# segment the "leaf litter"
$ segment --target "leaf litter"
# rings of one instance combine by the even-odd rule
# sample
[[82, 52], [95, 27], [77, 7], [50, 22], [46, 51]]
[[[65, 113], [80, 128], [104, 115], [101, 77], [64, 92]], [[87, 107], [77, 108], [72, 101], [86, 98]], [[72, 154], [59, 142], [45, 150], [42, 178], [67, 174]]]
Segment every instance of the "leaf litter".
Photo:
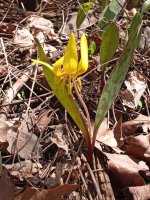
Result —
[[[150, 179], [149, 167], [150, 157], [149, 153], [150, 131], [149, 104], [149, 92], [148, 67], [149, 43], [149, 30], [145, 19], [145, 25], [140, 44], [140, 51], [136, 52], [132, 65], [132, 69], [129, 73], [120, 92], [119, 96], [123, 110], [119, 108], [122, 115], [122, 119], [116, 115], [117, 119], [113, 119], [118, 107], [117, 98], [114, 103], [114, 107], [100, 126], [96, 140], [96, 148], [98, 151], [99, 159], [105, 161], [103, 167], [97, 164], [97, 159], [95, 158], [96, 165], [94, 169], [88, 168], [86, 160], [82, 159], [82, 154], [85, 153], [85, 145], [81, 140], [81, 136], [69, 117], [60, 106], [56, 98], [50, 98], [49, 103], [45, 97], [47, 90], [44, 86], [42, 78], [38, 75], [35, 79], [35, 74], [30, 76], [30, 80], [21, 86], [26, 96], [20, 95], [23, 100], [19, 100], [16, 96], [11, 99], [6, 119], [0, 118], [0, 145], [2, 156], [3, 170], [0, 181], [0, 199], [7, 200], [26, 200], [41, 199], [46, 200], [50, 199], [54, 200], [67, 199], [98, 199], [96, 192], [101, 187], [102, 179], [106, 189], [102, 193], [103, 199], [114, 199], [113, 192], [110, 182], [113, 177], [120, 187], [119, 190], [125, 187], [124, 192], [128, 199], [141, 199], [149, 198], [149, 184], [146, 185]], [[3, 59], [1, 66], [1, 83], [4, 88], [10, 87], [8, 82], [14, 81], [19, 78], [12, 75], [16, 74], [15, 68], [17, 68], [17, 73], [23, 73], [29, 63], [31, 55], [36, 57], [35, 48], [33, 41], [33, 37], [37, 37], [43, 46], [45, 51], [52, 61], [63, 54], [63, 49], [62, 44], [65, 43], [72, 28], [76, 31], [75, 22], [75, 16], [72, 11], [61, 28], [60, 18], [63, 10], [59, 10], [67, 5], [62, 0], [58, 7], [52, 3], [48, 4], [46, 0], [42, 2], [43, 10], [50, 7], [52, 12], [42, 14], [38, 16], [28, 13], [29, 16], [25, 19], [25, 11], [20, 11], [23, 21], [19, 24], [11, 9], [6, 18], [0, 27], [0, 34], [5, 37], [6, 52], [12, 69], [6, 67], [7, 63], [6, 54], [3, 58], [3, 51], [0, 51], [0, 58]], [[94, 70], [94, 81], [92, 73], [87, 76], [84, 81], [85, 90], [82, 92], [85, 99], [90, 87], [93, 93], [99, 86], [99, 74], [97, 70]], [[100, 13], [95, 9], [91, 16], [84, 21], [84, 29], [75, 33], [79, 36], [82, 30], [87, 33], [87, 26], [97, 22]], [[99, 97], [96, 91], [95, 94], [91, 93], [88, 101], [88, 105], [92, 114], [96, 111], [95, 103]], [[21, 182], [22, 193], [16, 196], [16, 189], [13, 184], [18, 186]], [[97, 30], [92, 27], [94, 31], [89, 33], [91, 39], [100, 37], [96, 34]], [[27, 106], [26, 100], [30, 108], [29, 114], [25, 114]], [[34, 98], [38, 98], [38, 104], [42, 103], [39, 110]], [[110, 177], [110, 181], [104, 181], [108, 176], [107, 171], [109, 171]], [[124, 31], [124, 24], [120, 24], [120, 28]], [[8, 71], [11, 77], [5, 79]], [[8, 7], [9, 0], [5, 3]], [[18, 182], [13, 179], [18, 177]], [[0, 11], [4, 12], [0, 5]], [[128, 23], [125, 16], [125, 24]], [[9, 176], [5, 168], [10, 172]], [[67, 4], [71, 8], [72, 4]], [[119, 53], [119, 48], [115, 56]], [[70, 194], [70, 198], [65, 196]], [[55, 12], [57, 9], [60, 13]], [[127, 9], [125, 13], [129, 13]], [[97, 59], [96, 56], [92, 59]], [[147, 102], [147, 109], [145, 105]]]

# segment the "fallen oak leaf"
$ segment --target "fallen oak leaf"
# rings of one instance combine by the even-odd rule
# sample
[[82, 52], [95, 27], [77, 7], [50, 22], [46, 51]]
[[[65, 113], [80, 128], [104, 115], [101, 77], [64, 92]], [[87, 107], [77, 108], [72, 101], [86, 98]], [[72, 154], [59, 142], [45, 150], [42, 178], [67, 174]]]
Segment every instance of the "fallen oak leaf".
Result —
[[144, 179], [140, 176], [139, 171], [146, 171], [149, 169], [145, 162], [137, 160], [138, 159], [131, 159], [133, 158], [126, 155], [116, 154], [104, 153], [107, 157], [109, 159], [108, 162], [108, 167], [110, 171], [114, 176], [114, 177], [117, 181], [121, 185], [124, 187], [133, 186], [140, 186], [145, 185], [145, 183]]
[[135, 137], [131, 136], [125, 139], [126, 143], [127, 143], [126, 148], [127, 146], [127, 151], [125, 152], [129, 155], [132, 155], [139, 159], [140, 159], [146, 162], [150, 163], [150, 134], [145, 135], [141, 134], [142, 135], [133, 136]]
[[62, 196], [66, 196], [73, 192], [74, 191], [78, 188], [78, 185], [69, 184], [65, 184], [60, 186], [59, 186], [53, 189], [46, 189], [48, 190], [42, 189], [42, 190], [38, 192], [35, 188], [27, 188], [22, 195], [23, 196], [19, 199], [21, 200], [61, 200], [62, 198]]

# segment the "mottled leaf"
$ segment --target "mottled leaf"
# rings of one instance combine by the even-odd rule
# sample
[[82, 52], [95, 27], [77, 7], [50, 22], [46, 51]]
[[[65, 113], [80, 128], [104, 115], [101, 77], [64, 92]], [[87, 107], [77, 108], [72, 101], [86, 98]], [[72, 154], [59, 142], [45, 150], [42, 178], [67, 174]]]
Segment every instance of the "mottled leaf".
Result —
[[[107, 26], [106, 29], [102, 35], [102, 40], [100, 50], [100, 63], [103, 64], [107, 62], [112, 58], [118, 47], [119, 41], [119, 32], [117, 27], [115, 23], [113, 22]], [[103, 71], [106, 66], [107, 65], [103, 66]]]
[[[114, 100], [121, 86], [128, 71], [132, 57], [134, 51], [141, 22], [141, 18], [139, 16], [139, 20], [136, 27], [135, 26], [134, 32], [131, 36], [127, 43], [125, 47], [111, 74], [103, 90], [98, 106], [96, 114], [95, 122], [94, 126], [93, 141], [93, 147], [95, 142], [97, 132], [100, 125], [106, 115]], [[138, 12], [137, 15], [140, 15]]]
[[100, 19], [98, 23], [99, 28], [103, 30], [106, 26], [106, 25], [110, 23], [110, 21], [114, 20], [120, 12], [122, 8], [126, 2], [125, 0], [112, 0], [105, 8], [100, 15]]

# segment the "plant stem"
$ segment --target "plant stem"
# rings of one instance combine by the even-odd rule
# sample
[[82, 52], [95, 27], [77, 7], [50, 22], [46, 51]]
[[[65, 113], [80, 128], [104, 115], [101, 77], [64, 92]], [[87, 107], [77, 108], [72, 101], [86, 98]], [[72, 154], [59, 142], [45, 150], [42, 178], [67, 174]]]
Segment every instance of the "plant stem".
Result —
[[80, 92], [79, 91], [75, 82], [74, 77], [72, 80], [74, 88], [80, 102], [84, 109], [86, 115], [87, 121], [88, 130], [90, 134], [91, 137], [91, 132], [92, 134], [91, 130], [92, 131], [91, 121], [88, 109], [82, 97], [81, 96]]

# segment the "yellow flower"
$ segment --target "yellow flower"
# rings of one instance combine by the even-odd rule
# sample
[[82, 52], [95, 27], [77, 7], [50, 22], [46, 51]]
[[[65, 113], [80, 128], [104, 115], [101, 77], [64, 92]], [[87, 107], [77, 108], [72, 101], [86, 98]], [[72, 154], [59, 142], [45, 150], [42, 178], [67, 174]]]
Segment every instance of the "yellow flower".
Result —
[[88, 68], [88, 49], [87, 40], [85, 35], [82, 35], [80, 42], [80, 62], [78, 59], [78, 55], [76, 42], [74, 33], [71, 33], [70, 38], [68, 42], [64, 56], [62, 57], [53, 64], [53, 66], [51, 66], [47, 63], [40, 61], [33, 60], [35, 63], [42, 64], [49, 67], [53, 71], [56, 76], [55, 78], [55, 82], [56, 82], [61, 79], [62, 80], [62, 84], [66, 84], [68, 88], [68, 92], [71, 93], [72, 91], [72, 85], [73, 85], [72, 81], [73, 79], [77, 79], [77, 85], [79, 90], [81, 90], [81, 82], [79, 78], [76, 78], [86, 72]]

